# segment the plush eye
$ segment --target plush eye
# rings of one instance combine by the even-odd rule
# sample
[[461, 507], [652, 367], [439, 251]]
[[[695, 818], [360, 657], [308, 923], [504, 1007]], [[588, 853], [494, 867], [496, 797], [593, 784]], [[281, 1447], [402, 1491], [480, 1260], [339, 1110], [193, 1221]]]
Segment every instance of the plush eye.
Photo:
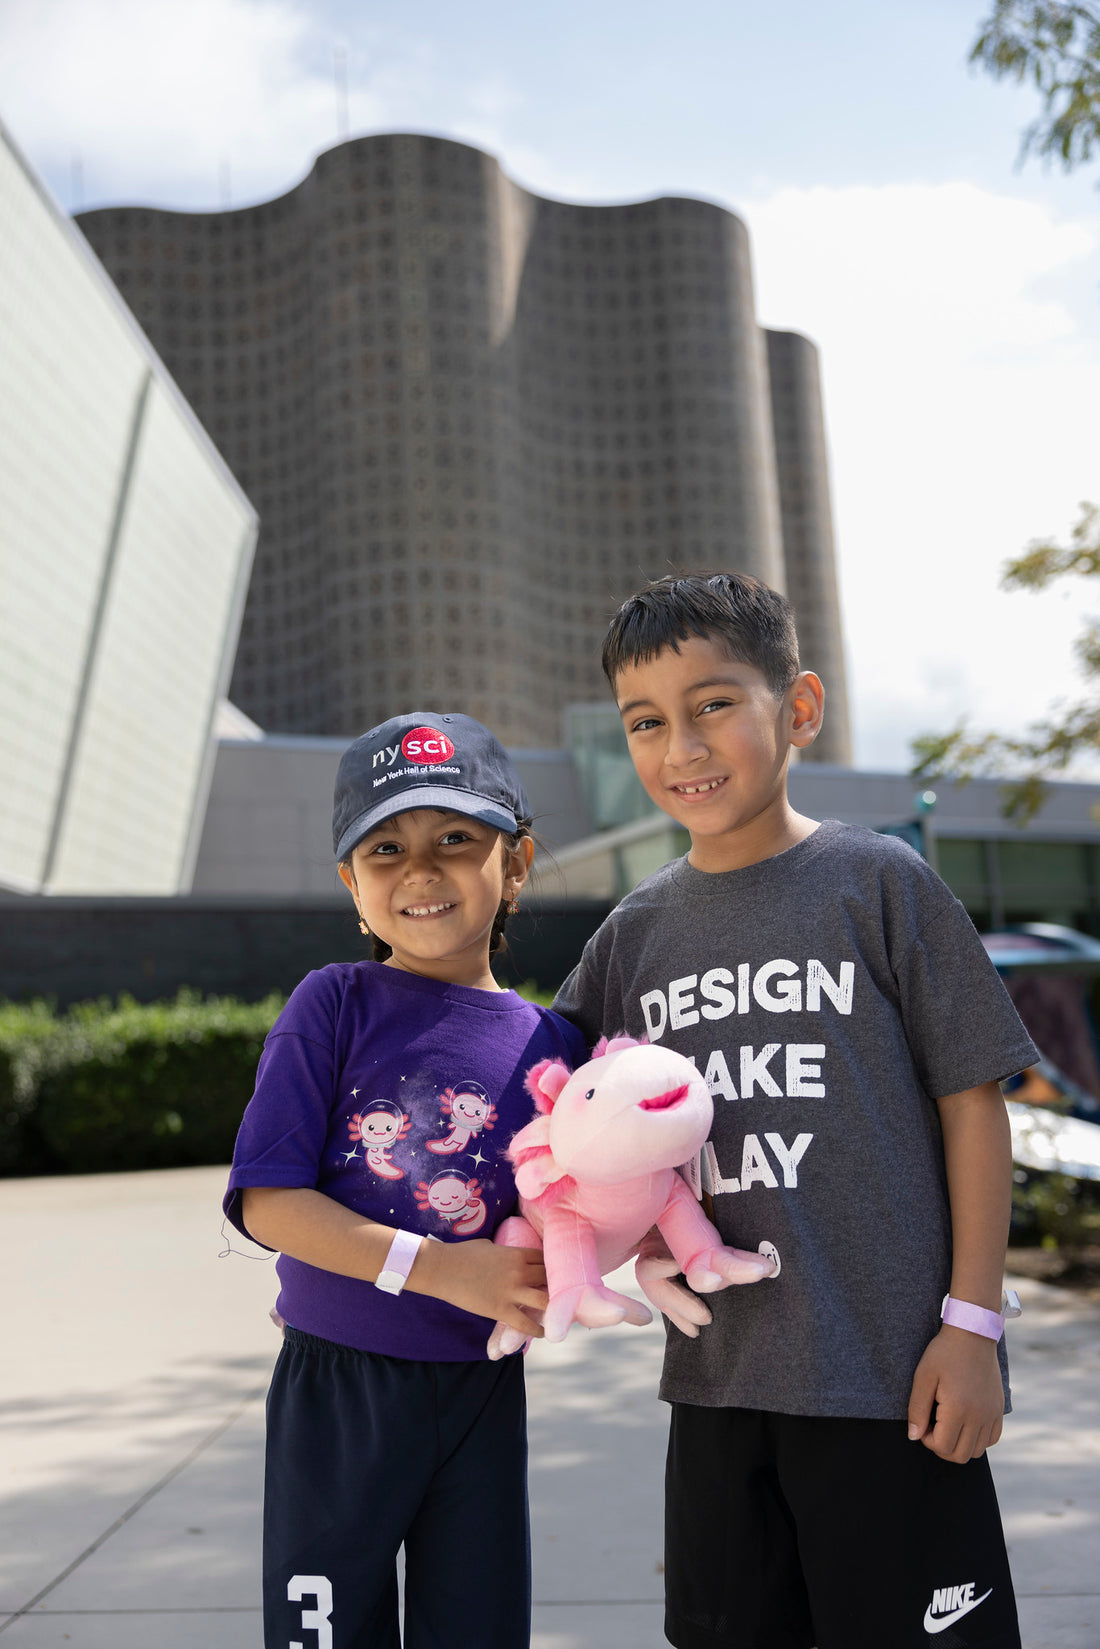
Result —
[[591, 1100], [594, 1096], [595, 1090], [594, 1088], [587, 1091], [584, 1097], [585, 1097], [586, 1101]]

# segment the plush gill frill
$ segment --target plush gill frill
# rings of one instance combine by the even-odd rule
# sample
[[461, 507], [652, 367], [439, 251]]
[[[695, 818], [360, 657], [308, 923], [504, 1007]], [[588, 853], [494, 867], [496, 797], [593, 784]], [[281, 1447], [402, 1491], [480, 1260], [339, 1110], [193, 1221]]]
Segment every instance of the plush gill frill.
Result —
[[[516, 1167], [516, 1183], [519, 1194], [528, 1202], [546, 1210], [561, 1202], [575, 1186], [575, 1180], [559, 1167], [553, 1156], [550, 1144], [550, 1112], [571, 1074], [563, 1060], [547, 1058], [539, 1062], [526, 1074], [525, 1084], [540, 1114], [514, 1137], [508, 1151]], [[622, 1034], [612, 1038], [601, 1037], [593, 1052], [592, 1062], [642, 1043]]]

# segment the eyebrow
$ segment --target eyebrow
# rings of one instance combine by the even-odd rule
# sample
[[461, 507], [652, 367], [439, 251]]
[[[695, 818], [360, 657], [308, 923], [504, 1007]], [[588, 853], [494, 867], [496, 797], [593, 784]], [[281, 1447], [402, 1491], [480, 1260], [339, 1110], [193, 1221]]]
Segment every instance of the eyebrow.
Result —
[[[744, 684], [735, 676], [723, 675], [709, 678], [692, 683], [682, 690], [686, 693], [692, 693], [720, 686], [740, 686]], [[653, 705], [654, 701], [643, 698], [638, 698], [619, 706], [619, 715], [624, 716], [638, 709], [648, 705]]]

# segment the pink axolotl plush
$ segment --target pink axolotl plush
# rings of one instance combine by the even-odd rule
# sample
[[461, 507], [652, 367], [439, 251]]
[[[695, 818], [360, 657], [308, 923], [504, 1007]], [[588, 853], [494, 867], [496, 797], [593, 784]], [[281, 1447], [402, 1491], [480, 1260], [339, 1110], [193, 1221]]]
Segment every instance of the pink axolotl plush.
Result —
[[[544, 1319], [545, 1338], [560, 1342], [574, 1320], [590, 1327], [651, 1321], [651, 1313], [641, 1304], [604, 1286], [602, 1276], [640, 1253], [636, 1274], [648, 1298], [690, 1335], [711, 1318], [705, 1306], [671, 1279], [681, 1270], [692, 1290], [703, 1293], [776, 1275], [778, 1267], [771, 1255], [726, 1248], [677, 1168], [697, 1154], [712, 1128], [713, 1102], [708, 1087], [691, 1062], [672, 1050], [622, 1037], [599, 1042], [591, 1061], [572, 1074], [561, 1060], [543, 1060], [525, 1078], [539, 1115], [516, 1135], [508, 1149], [515, 1166], [521, 1213], [503, 1222], [494, 1240], [515, 1247], [543, 1247], [550, 1301]], [[495, 1358], [519, 1349], [524, 1339], [518, 1331], [498, 1322], [489, 1340], [489, 1356]], [[647, 1236], [654, 1226], [667, 1249]]]

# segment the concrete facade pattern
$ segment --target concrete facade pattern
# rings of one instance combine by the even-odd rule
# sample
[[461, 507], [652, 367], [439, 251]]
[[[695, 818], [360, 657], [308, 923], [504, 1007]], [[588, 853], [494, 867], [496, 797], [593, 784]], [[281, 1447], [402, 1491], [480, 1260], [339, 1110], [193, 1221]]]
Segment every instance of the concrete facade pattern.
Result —
[[610, 611], [646, 578], [685, 568], [740, 568], [792, 593], [816, 655], [829, 658], [835, 709], [817, 759], [846, 760], [847, 729], [815, 350], [805, 339], [766, 340], [755, 320], [748, 231], [732, 213], [703, 201], [669, 198], [605, 208], [543, 200], [510, 181], [490, 155], [451, 140], [399, 134], [355, 139], [321, 155], [304, 181], [282, 198], [240, 210], [198, 215], [133, 207], [84, 212], [78, 221], [261, 513], [262, 527], [231, 697], [270, 732], [348, 735], [415, 703], [445, 703], [487, 720], [508, 744], [557, 747], [565, 705], [603, 696], [597, 652]]
[[787, 593], [796, 614], [802, 666], [815, 671], [826, 685], [827, 712], [822, 730], [812, 749], [812, 761], [846, 766], [852, 759], [846, 679], [832, 524], [832, 514], [818, 353], [812, 342], [798, 333], [769, 330], [766, 335]]

